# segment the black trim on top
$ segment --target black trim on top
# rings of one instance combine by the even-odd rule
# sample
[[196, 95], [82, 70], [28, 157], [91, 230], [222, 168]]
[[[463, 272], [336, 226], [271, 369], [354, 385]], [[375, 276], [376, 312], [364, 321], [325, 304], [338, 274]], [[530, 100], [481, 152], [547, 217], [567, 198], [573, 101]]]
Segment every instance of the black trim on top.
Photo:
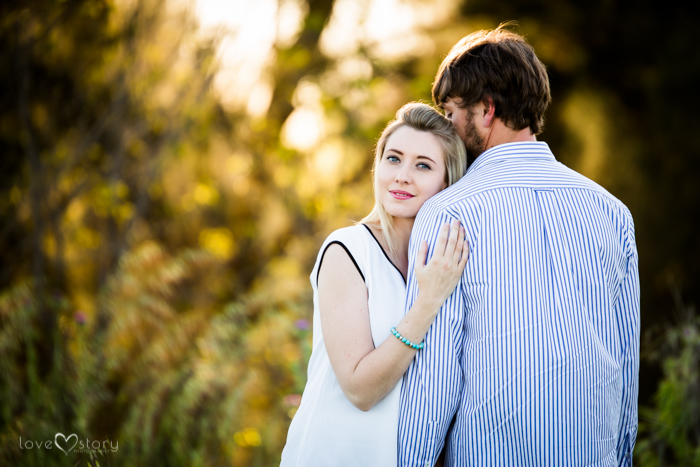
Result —
[[348, 249], [342, 242], [338, 241], [331, 241], [325, 248], [322, 254], [319, 262], [319, 266], [317, 272], [317, 288], [318, 286], [318, 279], [323, 260], [325, 256], [326, 251], [331, 245], [336, 244], [340, 245], [346, 252], [352, 261], [356, 268], [362, 278], [363, 282], [367, 282], [366, 281], [363, 274], [353, 256]]
[[371, 230], [366, 224], [362, 224], [367, 230], [375, 241], [383, 253], [389, 263], [398, 271], [402, 278], [405, 284], [406, 284], [406, 279], [403, 274], [400, 270], [391, 260], [380, 243]]

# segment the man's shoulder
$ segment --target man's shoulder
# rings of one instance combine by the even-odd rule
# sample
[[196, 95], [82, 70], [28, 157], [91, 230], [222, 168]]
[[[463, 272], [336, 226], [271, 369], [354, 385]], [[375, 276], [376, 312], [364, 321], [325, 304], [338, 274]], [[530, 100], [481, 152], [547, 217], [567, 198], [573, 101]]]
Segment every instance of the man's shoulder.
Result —
[[420, 209], [418, 215], [417, 219], [438, 216], [452, 206], [468, 204], [475, 193], [474, 186], [469, 183], [469, 174], [468, 174], [454, 184], [438, 193], [426, 201]]
[[[623, 202], [598, 183], [584, 175], [560, 163], [562, 169], [568, 172], [570, 177], [576, 180], [576, 184], [572, 184], [571, 189], [578, 189], [588, 191], [592, 197], [596, 198], [610, 207], [622, 212], [629, 214], [629, 210]], [[562, 188], [568, 188], [565, 184]]]
[[511, 197], [509, 190], [521, 188], [535, 190], [582, 190], [615, 210], [629, 212], [626, 206], [616, 197], [598, 183], [557, 161], [526, 164], [506, 160], [468, 173], [456, 183], [429, 199], [420, 210], [421, 214], [433, 213], [434, 215], [451, 210], [455, 207], [468, 210], [480, 210], [488, 206], [501, 204], [492, 202], [502, 197]]

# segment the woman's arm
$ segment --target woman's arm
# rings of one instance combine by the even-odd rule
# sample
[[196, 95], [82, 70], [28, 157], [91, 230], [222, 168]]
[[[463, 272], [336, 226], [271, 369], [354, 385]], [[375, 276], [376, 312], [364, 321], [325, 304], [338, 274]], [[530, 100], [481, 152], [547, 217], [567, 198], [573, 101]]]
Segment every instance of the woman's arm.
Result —
[[[360, 410], [367, 411], [383, 398], [396, 384], [405, 372], [417, 351], [391, 336], [375, 350], [371, 334], [366, 286], [352, 261], [343, 248], [338, 245], [331, 245], [326, 252], [318, 278], [319, 305], [323, 336], [330, 361], [344, 394]], [[447, 223], [441, 231], [432, 257], [426, 265], [427, 243], [422, 245], [417, 256], [415, 270], [420, 290], [414, 305], [396, 327], [403, 336], [415, 343], [421, 342], [443, 303], [455, 288], [464, 269], [468, 256], [468, 246], [464, 240], [464, 231], [456, 221], [448, 237]]]

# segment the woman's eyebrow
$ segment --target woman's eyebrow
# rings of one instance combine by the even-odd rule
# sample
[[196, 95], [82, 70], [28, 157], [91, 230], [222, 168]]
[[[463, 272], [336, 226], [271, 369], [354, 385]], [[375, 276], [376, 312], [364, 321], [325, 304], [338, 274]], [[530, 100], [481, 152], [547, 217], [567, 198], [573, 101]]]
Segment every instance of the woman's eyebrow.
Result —
[[[386, 152], [394, 152], [399, 154], [400, 155], [404, 155], [404, 153], [397, 149], [389, 148], [384, 151]], [[419, 155], [418, 157], [417, 155], [417, 159], [426, 159], [434, 163], [436, 163], [433, 159], [427, 156], [423, 155]]]

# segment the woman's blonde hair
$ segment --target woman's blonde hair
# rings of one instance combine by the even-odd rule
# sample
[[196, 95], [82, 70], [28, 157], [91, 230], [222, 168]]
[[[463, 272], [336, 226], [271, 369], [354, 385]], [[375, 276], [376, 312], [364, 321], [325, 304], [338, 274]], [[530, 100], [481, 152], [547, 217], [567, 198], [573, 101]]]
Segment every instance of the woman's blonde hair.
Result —
[[381, 202], [377, 170], [378, 166], [382, 159], [387, 141], [396, 130], [404, 126], [420, 131], [428, 132], [434, 135], [443, 147], [446, 170], [445, 177], [446, 186], [450, 186], [463, 176], [467, 168], [466, 150], [464, 144], [456, 132], [450, 120], [442, 115], [432, 107], [426, 104], [415, 102], [407, 103], [397, 111], [395, 119], [389, 122], [380, 136], [376, 145], [375, 156], [373, 167], [373, 187], [375, 202], [373, 209], [360, 223], [379, 224], [380, 229], [392, 255], [396, 256], [397, 241], [393, 226], [393, 217], [385, 209]]

